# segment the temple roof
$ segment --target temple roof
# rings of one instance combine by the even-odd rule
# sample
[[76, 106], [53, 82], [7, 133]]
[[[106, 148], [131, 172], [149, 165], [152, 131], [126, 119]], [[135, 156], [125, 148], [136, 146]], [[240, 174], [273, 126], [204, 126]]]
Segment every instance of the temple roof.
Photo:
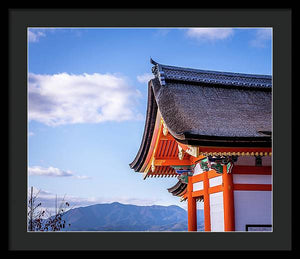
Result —
[[169, 188], [168, 189], [169, 192], [172, 193], [173, 196], [177, 196], [179, 197], [183, 195], [184, 194], [185, 194], [187, 188], [187, 184], [182, 182], [180, 179], [173, 187]]
[[129, 166], [138, 172], [147, 155], [154, 130], [157, 114], [161, 116], [169, 132], [175, 140], [180, 143], [193, 146], [210, 147], [271, 147], [272, 117], [272, 77], [268, 75], [257, 75], [194, 69], [159, 64], [151, 59], [153, 73], [155, 77], [148, 82], [148, 103], [144, 133], [141, 145], [136, 158]]
[[238, 142], [249, 145], [270, 145], [271, 140], [272, 122], [272, 80], [271, 76], [261, 75], [249, 75], [245, 74], [200, 70], [162, 65], [152, 61], [155, 64], [152, 70], [155, 76], [151, 83], [156, 103], [167, 126], [171, 134], [178, 140], [185, 144], [206, 145], [217, 144], [234, 145]]

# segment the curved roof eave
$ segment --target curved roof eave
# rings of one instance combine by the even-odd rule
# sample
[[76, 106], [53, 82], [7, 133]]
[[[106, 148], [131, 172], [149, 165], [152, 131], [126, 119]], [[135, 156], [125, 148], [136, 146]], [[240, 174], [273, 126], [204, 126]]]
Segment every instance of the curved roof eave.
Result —
[[138, 152], [134, 160], [129, 164], [130, 168], [134, 169], [136, 172], [139, 171], [143, 164], [146, 158], [151, 142], [153, 132], [155, 125], [156, 117], [158, 108], [155, 100], [151, 84], [152, 84], [152, 80], [150, 80], [148, 84], [148, 95], [147, 108], [145, 124], [144, 131], [141, 144]]

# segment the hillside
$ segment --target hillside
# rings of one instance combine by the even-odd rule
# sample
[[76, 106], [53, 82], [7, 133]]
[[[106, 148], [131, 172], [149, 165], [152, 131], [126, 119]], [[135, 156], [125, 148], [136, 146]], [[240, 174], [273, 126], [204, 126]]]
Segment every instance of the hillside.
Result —
[[[63, 230], [68, 231], [187, 231], [187, 212], [179, 206], [172, 205], [170, 206], [161, 206], [157, 205], [149, 206], [140, 206], [124, 204], [116, 202], [108, 204], [98, 204], [85, 207], [74, 208], [65, 213], [63, 217], [67, 221], [67, 227]], [[203, 210], [198, 210], [198, 230], [203, 232]]]

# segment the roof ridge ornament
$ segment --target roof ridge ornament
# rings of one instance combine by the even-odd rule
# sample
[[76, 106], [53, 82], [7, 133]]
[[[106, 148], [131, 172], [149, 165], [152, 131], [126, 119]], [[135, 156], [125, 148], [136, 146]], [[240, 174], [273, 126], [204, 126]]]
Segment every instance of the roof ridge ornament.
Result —
[[165, 77], [163, 69], [162, 71], [162, 67], [159, 63], [155, 62], [150, 56], [150, 61], [154, 66], [152, 68], [152, 73], [153, 73], [155, 77], [159, 79], [161, 85], [165, 85]]
[[155, 62], [150, 56], [150, 63], [154, 65], [157, 65], [159, 63]]

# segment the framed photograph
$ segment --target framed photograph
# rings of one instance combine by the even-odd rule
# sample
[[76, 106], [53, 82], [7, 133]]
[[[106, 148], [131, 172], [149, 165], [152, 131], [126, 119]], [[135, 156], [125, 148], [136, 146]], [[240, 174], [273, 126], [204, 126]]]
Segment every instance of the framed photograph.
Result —
[[148, 9], [8, 9], [9, 83], [8, 87], [9, 99], [9, 250], [167, 250], [291, 250], [291, 177], [291, 100], [292, 94], [291, 59], [292, 9]]

